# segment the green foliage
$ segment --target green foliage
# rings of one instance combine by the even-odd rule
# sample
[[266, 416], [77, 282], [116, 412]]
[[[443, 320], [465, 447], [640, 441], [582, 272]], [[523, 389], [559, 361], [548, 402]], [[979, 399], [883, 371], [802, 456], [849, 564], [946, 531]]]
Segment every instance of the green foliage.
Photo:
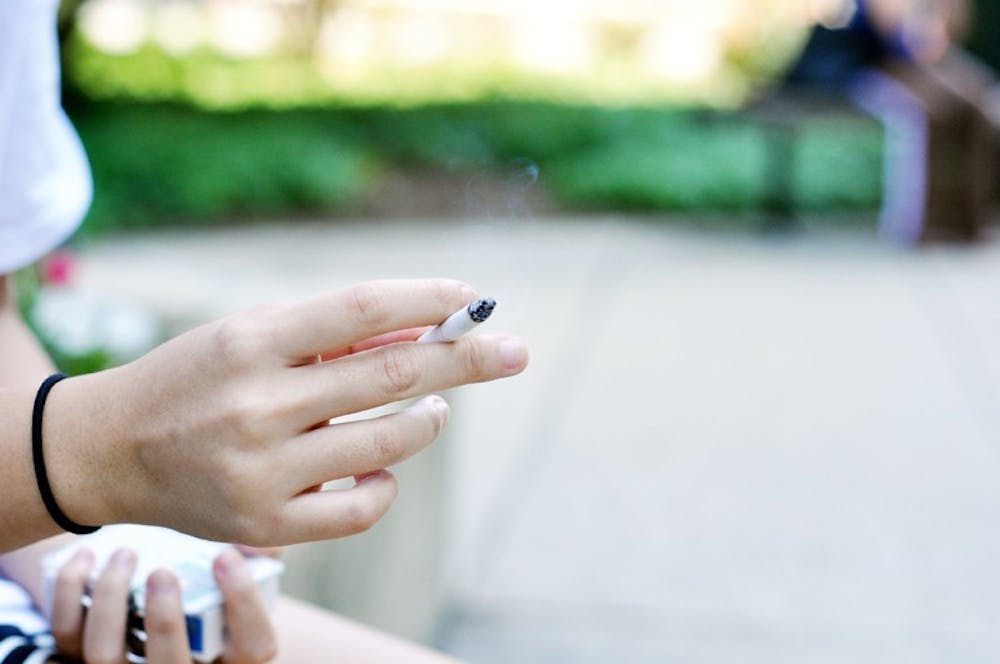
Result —
[[868, 208], [876, 207], [881, 197], [883, 138], [875, 122], [855, 118], [848, 120], [816, 120], [802, 128], [795, 168], [795, 187], [799, 206], [814, 211]]
[[364, 154], [319, 115], [257, 111], [210, 113], [172, 106], [98, 106], [90, 106], [75, 120], [92, 161], [96, 192], [87, 229], [93, 232], [120, 226], [141, 227], [174, 220], [189, 222], [216, 221], [235, 216], [254, 217], [309, 211], [334, 211], [360, 196], [370, 178], [370, 166]]
[[560, 197], [581, 207], [613, 208], [644, 211], [680, 210], [689, 211], [747, 211], [759, 203], [762, 154], [754, 128], [746, 125], [717, 126], [690, 120], [676, 119], [631, 132], [617, 140], [604, 143], [561, 159], [553, 173], [553, 187]]
[[[509, 170], [511, 164], [529, 162], [540, 167], [542, 185], [560, 204], [577, 209], [675, 210], [692, 213], [753, 211], [760, 206], [764, 176], [764, 130], [749, 117], [657, 108], [614, 108], [525, 101], [490, 100], [411, 107], [349, 107], [211, 112], [178, 106], [90, 104], [74, 117], [93, 162], [97, 192], [87, 229], [91, 232], [177, 221], [194, 223], [306, 213], [333, 213], [361, 206], [380, 170], [429, 170], [460, 175]], [[794, 172], [796, 204], [805, 211], [873, 207], [879, 202], [881, 133], [875, 123], [847, 116], [835, 120], [803, 120]]]
[[103, 350], [96, 350], [82, 354], [70, 353], [59, 347], [47, 333], [36, 324], [31, 314], [35, 302], [41, 288], [41, 282], [35, 266], [20, 270], [16, 275], [17, 283], [18, 306], [22, 317], [32, 330], [59, 371], [68, 375], [81, 375], [100, 371], [111, 367], [114, 363], [109, 353]]
[[67, 375], [74, 376], [98, 372], [110, 368], [115, 364], [107, 353], [99, 350], [80, 355], [70, 354], [64, 352], [43, 338], [42, 340], [44, 348], [59, 370]]

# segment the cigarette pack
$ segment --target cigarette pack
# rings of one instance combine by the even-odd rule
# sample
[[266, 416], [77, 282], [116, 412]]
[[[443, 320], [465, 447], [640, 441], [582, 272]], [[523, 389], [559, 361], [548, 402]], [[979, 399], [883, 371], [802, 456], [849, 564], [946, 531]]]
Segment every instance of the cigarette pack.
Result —
[[[215, 557], [230, 545], [203, 540], [160, 527], [129, 525], [104, 526], [96, 533], [76, 538], [73, 543], [46, 556], [43, 560], [46, 594], [51, 605], [56, 576], [61, 568], [80, 547], [92, 549], [96, 558], [91, 583], [95, 582], [109, 557], [118, 549], [126, 547], [136, 552], [138, 560], [137, 570], [132, 580], [130, 603], [129, 632], [126, 636], [133, 654], [141, 655], [143, 641], [142, 620], [145, 613], [145, 585], [147, 577], [158, 568], [172, 569], [181, 582], [182, 602], [192, 656], [198, 662], [211, 662], [222, 654], [224, 647], [224, 629], [223, 598], [212, 574], [212, 564]], [[267, 605], [272, 609], [278, 597], [280, 575], [284, 569], [283, 563], [268, 557], [254, 557], [246, 561]]]

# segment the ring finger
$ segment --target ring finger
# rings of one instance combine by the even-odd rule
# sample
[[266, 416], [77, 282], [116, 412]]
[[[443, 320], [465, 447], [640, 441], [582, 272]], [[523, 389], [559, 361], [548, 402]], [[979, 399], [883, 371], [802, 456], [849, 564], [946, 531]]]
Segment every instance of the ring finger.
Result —
[[365, 474], [394, 465], [412, 456], [427, 446], [438, 436], [445, 425], [449, 414], [448, 404], [439, 396], [429, 396], [398, 412], [371, 419], [347, 422], [324, 426], [305, 433], [284, 449], [285, 461], [303, 471], [293, 478], [297, 484], [290, 489], [296, 494], [306, 488], [336, 479]]

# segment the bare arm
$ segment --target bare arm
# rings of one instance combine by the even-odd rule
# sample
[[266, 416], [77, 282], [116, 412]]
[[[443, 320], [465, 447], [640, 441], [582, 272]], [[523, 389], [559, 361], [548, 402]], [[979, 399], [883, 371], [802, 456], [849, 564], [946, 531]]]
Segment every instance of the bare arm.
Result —
[[323, 656], [336, 657], [336, 661], [346, 664], [375, 664], [391, 662], [405, 662], [409, 664], [457, 664], [457, 659], [376, 630], [333, 613], [283, 595], [279, 600], [273, 617], [274, 629], [278, 643], [278, 656], [276, 664], [296, 664], [302, 662], [316, 661]]
[[[18, 314], [12, 279], [0, 274], [0, 389], [26, 384], [38, 384], [47, 375], [54, 371], [54, 367], [42, 348]], [[42, 579], [39, 561], [49, 551], [62, 546], [70, 540], [71, 535], [61, 535], [44, 540], [29, 547], [16, 550], [0, 556], [0, 572], [27, 588], [37, 602], [41, 602]], [[36, 488], [17, 481], [18, 477], [4, 472], [5, 503], [17, 497], [11, 494], [20, 493], [20, 502], [31, 502], [31, 496], [23, 496], [24, 491], [38, 493]], [[27, 456], [28, 441], [22, 438], [19, 445], [15, 439], [14, 449], [7, 448], [4, 452], [6, 458], [12, 461]], [[43, 510], [36, 518], [43, 524], [50, 520]], [[52, 523], [50, 532], [59, 532]], [[27, 479], [33, 479], [29, 469]], [[23, 471], [19, 475], [24, 479], [25, 475]]]

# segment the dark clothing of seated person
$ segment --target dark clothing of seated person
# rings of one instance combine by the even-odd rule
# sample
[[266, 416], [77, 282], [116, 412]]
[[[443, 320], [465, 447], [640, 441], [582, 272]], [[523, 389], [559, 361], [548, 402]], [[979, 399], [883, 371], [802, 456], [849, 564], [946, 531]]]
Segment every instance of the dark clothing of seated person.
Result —
[[845, 0], [836, 25], [815, 25], [800, 56], [783, 80], [784, 89], [811, 94], [835, 94], [845, 96], [852, 104], [881, 121], [886, 137], [883, 182], [883, 201], [879, 219], [879, 235], [889, 242], [905, 246], [936, 239], [971, 240], [977, 237], [985, 225], [991, 207], [992, 167], [989, 120], [984, 110], [992, 79], [985, 69], [954, 46], [953, 37], [962, 30], [965, 14], [964, 4], [957, 0], [926, 3], [873, 0]]

